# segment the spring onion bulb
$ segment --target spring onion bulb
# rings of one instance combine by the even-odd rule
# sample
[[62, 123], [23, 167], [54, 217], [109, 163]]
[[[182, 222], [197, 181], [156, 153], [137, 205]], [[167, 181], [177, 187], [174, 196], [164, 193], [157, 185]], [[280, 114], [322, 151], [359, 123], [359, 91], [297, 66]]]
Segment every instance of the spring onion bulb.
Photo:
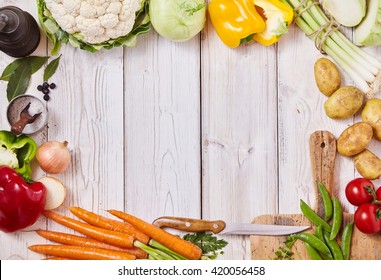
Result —
[[358, 88], [364, 92], [368, 98], [372, 97], [380, 90], [381, 80], [381, 62], [376, 59], [351, 42], [341, 31], [334, 27], [332, 30], [325, 30], [330, 24], [330, 20], [323, 11], [317, 1], [309, 0], [280, 0], [288, 4], [296, 10], [296, 15], [302, 11], [295, 19], [295, 23], [304, 33], [317, 42], [322, 42], [321, 49], [337, 63], [352, 79]]

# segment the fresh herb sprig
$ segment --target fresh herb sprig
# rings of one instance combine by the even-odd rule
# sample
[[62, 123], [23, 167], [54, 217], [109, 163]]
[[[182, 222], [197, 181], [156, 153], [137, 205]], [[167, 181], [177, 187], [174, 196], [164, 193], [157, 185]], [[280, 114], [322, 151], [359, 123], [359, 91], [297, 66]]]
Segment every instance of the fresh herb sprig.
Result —
[[297, 239], [293, 236], [295, 235], [289, 235], [285, 241], [284, 240], [284, 245], [280, 247], [279, 248], [275, 253], [275, 258], [274, 256], [273, 260], [292, 260], [293, 258], [293, 254], [292, 250], [291, 250], [296, 240]]
[[196, 233], [190, 234], [189, 233], [183, 236], [183, 239], [193, 243], [201, 248], [202, 252], [202, 256], [201, 258], [206, 260], [207, 259], [211, 260], [216, 259], [219, 255], [223, 255], [224, 253], [223, 248], [227, 246], [228, 242], [222, 239], [218, 239], [214, 234], [211, 233], [200, 232]]

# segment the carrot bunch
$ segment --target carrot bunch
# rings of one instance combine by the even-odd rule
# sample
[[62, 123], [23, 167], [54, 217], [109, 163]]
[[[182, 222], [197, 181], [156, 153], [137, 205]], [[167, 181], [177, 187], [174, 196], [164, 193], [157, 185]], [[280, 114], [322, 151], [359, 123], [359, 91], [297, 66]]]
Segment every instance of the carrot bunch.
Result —
[[196, 245], [179, 237], [165, 231], [160, 228], [127, 213], [115, 210], [107, 211], [123, 221], [107, 218], [79, 207], [70, 207], [69, 209], [79, 220], [67, 217], [51, 211], [44, 211], [43, 215], [47, 218], [76, 231], [82, 235], [69, 234], [60, 232], [44, 230], [37, 230], [36, 233], [48, 240], [58, 244], [40, 244], [29, 246], [29, 250], [51, 256], [45, 259], [76, 259], [99, 260], [114, 260], [118, 259], [122, 260], [148, 259], [157, 260], [197, 260], [201, 258], [202, 250]]

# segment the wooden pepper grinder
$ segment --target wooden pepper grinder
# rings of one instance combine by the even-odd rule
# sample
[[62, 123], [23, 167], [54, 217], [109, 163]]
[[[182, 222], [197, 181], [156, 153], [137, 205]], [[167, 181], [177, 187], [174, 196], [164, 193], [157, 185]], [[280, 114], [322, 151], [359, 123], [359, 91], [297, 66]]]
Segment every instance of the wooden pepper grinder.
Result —
[[0, 8], [0, 51], [2, 51], [8, 55], [14, 57], [24, 57], [29, 55], [38, 47], [40, 40], [40, 31], [36, 20], [28, 13], [15, 6], [8, 6]]

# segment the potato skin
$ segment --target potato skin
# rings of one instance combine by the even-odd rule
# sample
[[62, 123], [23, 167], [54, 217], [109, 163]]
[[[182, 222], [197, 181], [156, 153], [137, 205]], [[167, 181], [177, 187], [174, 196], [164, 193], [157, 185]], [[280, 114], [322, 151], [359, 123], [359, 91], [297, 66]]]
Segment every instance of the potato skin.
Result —
[[379, 141], [381, 141], [381, 99], [375, 98], [371, 98], [373, 99], [370, 99], [366, 102], [361, 114], [362, 118], [362, 121], [367, 123], [371, 125], [373, 127], [374, 133], [374, 138]]
[[371, 152], [369, 150], [365, 149], [364, 151], [358, 154], [354, 157], [354, 162], [356, 170], [358, 171], [361, 176], [365, 178], [370, 180], [374, 180], [378, 179], [381, 175], [381, 159]]
[[362, 106], [364, 99], [364, 95], [361, 90], [355, 87], [351, 86], [342, 87], [333, 93], [327, 100], [324, 105], [325, 113], [326, 111], [327, 116], [333, 119], [343, 119], [352, 116], [358, 112]]
[[372, 127], [368, 124], [363, 122], [358, 122], [344, 130], [337, 140], [337, 147], [338, 153], [344, 156], [353, 156], [363, 151], [368, 145], [371, 141], [373, 136], [373, 131]]
[[341, 84], [341, 76], [339, 71], [335, 64], [330, 60], [326, 58], [319, 58], [314, 65], [314, 73], [316, 84], [320, 92], [329, 97], [338, 89], [340, 88]]

